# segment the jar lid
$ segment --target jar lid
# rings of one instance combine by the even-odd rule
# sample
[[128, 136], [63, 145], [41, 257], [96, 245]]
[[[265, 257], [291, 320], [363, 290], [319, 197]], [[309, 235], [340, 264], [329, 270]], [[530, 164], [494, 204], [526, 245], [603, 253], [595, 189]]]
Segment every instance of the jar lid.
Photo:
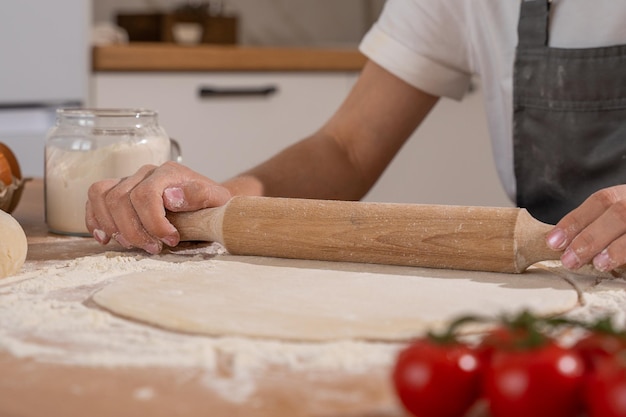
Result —
[[157, 111], [141, 108], [61, 108], [57, 110], [57, 116], [86, 118], [93, 117], [101, 117], [105, 118], [112, 117], [152, 117], [157, 115]]

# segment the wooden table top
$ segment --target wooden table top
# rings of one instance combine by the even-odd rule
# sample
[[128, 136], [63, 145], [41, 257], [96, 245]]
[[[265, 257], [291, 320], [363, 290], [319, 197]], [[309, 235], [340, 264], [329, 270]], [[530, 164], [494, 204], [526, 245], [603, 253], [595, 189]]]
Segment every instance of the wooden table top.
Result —
[[[210, 374], [198, 367], [145, 366], [89, 366], [45, 361], [33, 354], [14, 355], [0, 343], [0, 415], [25, 417], [76, 416], [187, 416], [209, 415], [214, 416], [369, 416], [399, 416], [404, 415], [397, 403], [390, 386], [388, 367], [383, 366], [358, 372], [296, 370], [289, 367], [270, 367], [256, 371], [243, 382], [232, 377], [227, 360], [217, 374]], [[43, 187], [41, 179], [27, 183], [22, 200], [13, 214], [27, 232], [29, 252], [25, 266], [31, 270], [41, 263], [62, 265], [77, 257], [103, 254], [120, 248], [99, 245], [91, 238], [62, 237], [48, 234], [44, 221], [43, 208]], [[245, 399], [234, 399], [215, 388], [218, 384], [227, 387], [247, 389]], [[11, 294], [11, 283], [7, 284], [0, 281], [0, 301], [3, 294]], [[138, 256], [138, 252], [131, 251], [128, 256]], [[250, 387], [239, 387], [240, 383], [251, 384]]]
[[[100, 337], [98, 321], [93, 329], [63, 327], [63, 331], [78, 332], [89, 330], [92, 337], [86, 344], [76, 343], [77, 337], [65, 337], [46, 328], [60, 325], [53, 317], [38, 317], [38, 311], [53, 313], [36, 304], [51, 299], [62, 304], [68, 300], [80, 307], [69, 313], [88, 314], [99, 308], [89, 299], [94, 289], [89, 280], [107, 272], [94, 268], [82, 285], [69, 288], [61, 286], [47, 294], [45, 281], [67, 278], [61, 272], [81, 260], [109, 256], [129, 262], [143, 261], [175, 264], [191, 260], [185, 251], [173, 251], [165, 257], [151, 256], [138, 251], [126, 250], [114, 245], [100, 246], [93, 238], [64, 237], [48, 233], [44, 220], [43, 180], [27, 182], [23, 197], [14, 214], [27, 234], [29, 250], [23, 273], [0, 281], [0, 416], [41, 417], [158, 416], [252, 416], [327, 417], [350, 416], [379, 417], [406, 416], [394, 395], [389, 376], [396, 349], [383, 360], [366, 361], [366, 367], [345, 367], [339, 366], [303, 367], [291, 366], [292, 357], [261, 367], [249, 366], [251, 356], [282, 346], [284, 342], [243, 339], [245, 349], [229, 351], [231, 340], [171, 332], [130, 321], [111, 326]], [[190, 338], [205, 350], [210, 350], [212, 366], [206, 368], [201, 360], [150, 362], [137, 357], [137, 364], [130, 364], [136, 357], [127, 355], [125, 363], [91, 361], [79, 363], [72, 358], [107, 353], [108, 346], [137, 353], [136, 343], [153, 343], [158, 347], [158, 338], [150, 339], [155, 334], [167, 339], [175, 353], [190, 346]], [[593, 294], [589, 306], [581, 308], [584, 316], [586, 307], [599, 314], [622, 308], [615, 304], [616, 291], [622, 294], [626, 285], [623, 279], [600, 280], [597, 276], [572, 276], [582, 294]], [[349, 362], [367, 356], [375, 344], [363, 341], [340, 353]], [[331, 343], [307, 347], [305, 361], [316, 362], [323, 351], [333, 350], [340, 345]], [[21, 302], [18, 310], [30, 313], [24, 318], [16, 316], [1, 303]], [[33, 298], [32, 312], [19, 296], [31, 290], [40, 294]], [[487, 414], [482, 403], [466, 417], [483, 417]], [[4, 328], [2, 311], [17, 323]], [[32, 285], [18, 294], [11, 290], [24, 283]], [[107, 322], [110, 314], [98, 309], [99, 318]], [[125, 326], [135, 329], [130, 338], [121, 330]], [[295, 349], [308, 346], [302, 342]], [[58, 341], [49, 339], [58, 334]]]

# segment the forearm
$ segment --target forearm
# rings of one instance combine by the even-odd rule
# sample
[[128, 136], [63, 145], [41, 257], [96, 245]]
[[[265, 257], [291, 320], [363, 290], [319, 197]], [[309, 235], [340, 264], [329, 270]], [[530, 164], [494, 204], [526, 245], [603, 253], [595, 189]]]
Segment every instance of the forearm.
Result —
[[408, 138], [436, 103], [437, 98], [410, 86], [375, 64], [368, 63], [352, 91], [334, 116], [315, 134], [295, 144], [259, 166], [223, 184], [234, 194], [277, 196], [329, 199], [358, 200], [367, 193]]
[[412, 87], [373, 63], [368, 63], [351, 92], [340, 108], [318, 132], [292, 146], [260, 165], [220, 185], [208, 178], [180, 164], [169, 162], [159, 166], [145, 166], [134, 174], [121, 180], [98, 182], [90, 188], [86, 220], [89, 230], [99, 242], [105, 244], [113, 238], [126, 247], [140, 247], [152, 253], [158, 253], [164, 244], [175, 247], [180, 237], [178, 231], [166, 218], [165, 211], [186, 212], [224, 205], [234, 195], [256, 195], [327, 199], [358, 200], [366, 194], [407, 139], [438, 99]]
[[328, 132], [321, 131], [289, 147], [267, 161], [252, 169], [224, 183], [233, 195], [262, 195], [266, 196], [353, 200], [360, 199], [369, 189], [371, 185], [363, 176], [351, 160], [349, 155]]

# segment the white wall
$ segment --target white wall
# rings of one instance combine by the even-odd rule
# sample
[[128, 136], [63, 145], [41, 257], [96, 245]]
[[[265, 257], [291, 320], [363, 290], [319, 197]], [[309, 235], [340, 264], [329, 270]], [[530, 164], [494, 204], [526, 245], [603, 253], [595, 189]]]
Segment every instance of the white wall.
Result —
[[[377, 16], [385, 0], [227, 0], [221, 1], [212, 0], [211, 4], [223, 4], [224, 12], [237, 14], [240, 19], [240, 43], [250, 45], [301, 45], [305, 46], [318, 45], [326, 46], [343, 45], [356, 46]], [[168, 11], [185, 2], [181, 0], [93, 0], [94, 22], [114, 22], [116, 14], [120, 11]]]
[[379, 201], [409, 203], [489, 206], [509, 207], [513, 205], [501, 184], [494, 164], [481, 91], [478, 89], [459, 102], [449, 99], [442, 98], [427, 118], [406, 144], [365, 199], [369, 201]]

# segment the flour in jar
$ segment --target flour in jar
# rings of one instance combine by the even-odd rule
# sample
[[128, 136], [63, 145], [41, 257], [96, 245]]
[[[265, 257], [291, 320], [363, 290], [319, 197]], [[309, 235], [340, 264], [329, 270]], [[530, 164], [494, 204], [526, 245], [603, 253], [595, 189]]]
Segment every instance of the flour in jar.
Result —
[[46, 204], [46, 220], [50, 229], [55, 232], [71, 234], [87, 234], [87, 229], [85, 225], [85, 207], [88, 189], [93, 183], [103, 179], [120, 178], [131, 175], [144, 165], [149, 164], [159, 165], [170, 159], [170, 141], [165, 136], [134, 141], [122, 141], [106, 146], [88, 150], [77, 148], [66, 149], [52, 145], [46, 147], [46, 176], [45, 180]]

